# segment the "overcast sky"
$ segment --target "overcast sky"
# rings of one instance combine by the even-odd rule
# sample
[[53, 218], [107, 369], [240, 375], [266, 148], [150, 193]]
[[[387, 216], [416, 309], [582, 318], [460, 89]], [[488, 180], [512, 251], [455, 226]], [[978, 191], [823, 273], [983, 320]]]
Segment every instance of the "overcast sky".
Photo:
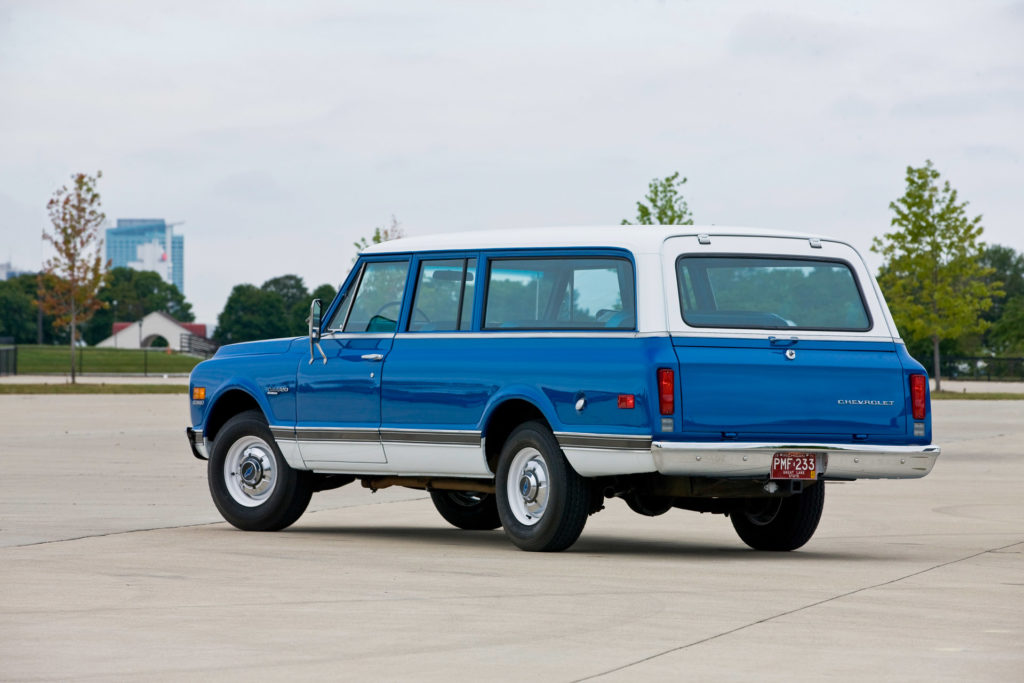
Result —
[[396, 216], [408, 235], [525, 226], [614, 224], [632, 215], [651, 178], [679, 171], [690, 179], [684, 190], [697, 223], [810, 231], [845, 238], [863, 251], [890, 226], [888, 203], [903, 194], [905, 167], [930, 160], [984, 219], [986, 241], [1024, 249], [1024, 2], [696, 2], [641, 0], [614, 2], [190, 2], [0, 2], [0, 260], [37, 270], [44, 255], [45, 202], [74, 171], [104, 171], [100, 189], [108, 218], [156, 217], [185, 222], [185, 292], [200, 322], [214, 323], [233, 285], [296, 272], [309, 286], [342, 281], [355, 254], [351, 243]]

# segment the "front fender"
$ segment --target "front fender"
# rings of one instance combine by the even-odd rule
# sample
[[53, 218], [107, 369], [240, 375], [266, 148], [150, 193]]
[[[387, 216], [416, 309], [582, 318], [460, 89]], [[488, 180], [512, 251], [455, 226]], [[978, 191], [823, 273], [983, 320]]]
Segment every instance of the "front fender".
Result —
[[205, 391], [205, 400], [191, 400], [191, 414], [193, 427], [204, 430], [210, 417], [222, 400], [232, 392], [241, 392], [247, 395], [262, 412], [271, 426], [293, 426], [295, 422], [295, 401], [297, 356], [287, 355], [271, 360], [265, 356], [261, 358], [259, 372], [253, 372], [253, 366], [242, 359], [228, 359], [200, 364], [190, 377], [190, 396], [195, 396], [195, 388], [202, 387]]

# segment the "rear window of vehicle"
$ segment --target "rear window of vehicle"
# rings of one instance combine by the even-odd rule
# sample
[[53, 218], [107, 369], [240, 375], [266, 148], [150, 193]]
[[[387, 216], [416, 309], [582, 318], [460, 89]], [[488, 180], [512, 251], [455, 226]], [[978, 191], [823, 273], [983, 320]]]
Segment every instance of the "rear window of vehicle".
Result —
[[676, 260], [677, 278], [683, 319], [689, 326], [752, 329], [795, 329], [833, 331], [867, 331], [872, 325], [855, 277], [848, 264], [838, 261], [760, 257], [682, 257]]
[[630, 330], [635, 328], [634, 276], [631, 262], [625, 259], [597, 257], [554, 257], [493, 259], [490, 264], [483, 329], [533, 329]]

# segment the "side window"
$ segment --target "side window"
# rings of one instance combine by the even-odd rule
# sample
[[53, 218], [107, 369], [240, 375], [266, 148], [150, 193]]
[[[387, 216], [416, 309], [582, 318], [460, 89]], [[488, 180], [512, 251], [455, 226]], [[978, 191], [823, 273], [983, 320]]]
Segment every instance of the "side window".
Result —
[[[365, 265], [349, 312], [344, 324], [343, 332], [392, 332], [396, 331], [408, 269], [408, 261], [391, 261], [387, 262], [370, 262]], [[341, 309], [345, 309], [344, 302]]]
[[594, 257], [559, 258], [494, 259], [490, 267], [484, 325], [484, 329], [635, 329], [634, 282], [632, 264], [625, 259]]
[[476, 259], [425, 260], [421, 262], [408, 330], [416, 332], [466, 330], [471, 326], [474, 288], [476, 277]]
[[353, 295], [361, 277], [361, 273], [356, 275], [356, 279], [352, 286], [346, 292], [339, 304], [327, 328], [325, 329], [332, 331], [340, 331], [344, 324], [353, 299]]

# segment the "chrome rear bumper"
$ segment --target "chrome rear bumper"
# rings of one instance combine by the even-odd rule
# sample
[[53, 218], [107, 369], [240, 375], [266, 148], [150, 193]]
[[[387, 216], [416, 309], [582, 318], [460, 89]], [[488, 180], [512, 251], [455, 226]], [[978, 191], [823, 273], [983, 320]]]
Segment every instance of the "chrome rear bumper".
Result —
[[896, 446], [857, 444], [811, 444], [716, 442], [704, 443], [653, 441], [651, 449], [655, 465], [660, 473], [667, 475], [733, 478], [769, 477], [773, 453], [784, 451], [793, 451], [823, 453], [827, 455], [822, 478], [843, 480], [862, 479], [900, 479], [924, 477], [931, 471], [941, 451], [940, 446]]

